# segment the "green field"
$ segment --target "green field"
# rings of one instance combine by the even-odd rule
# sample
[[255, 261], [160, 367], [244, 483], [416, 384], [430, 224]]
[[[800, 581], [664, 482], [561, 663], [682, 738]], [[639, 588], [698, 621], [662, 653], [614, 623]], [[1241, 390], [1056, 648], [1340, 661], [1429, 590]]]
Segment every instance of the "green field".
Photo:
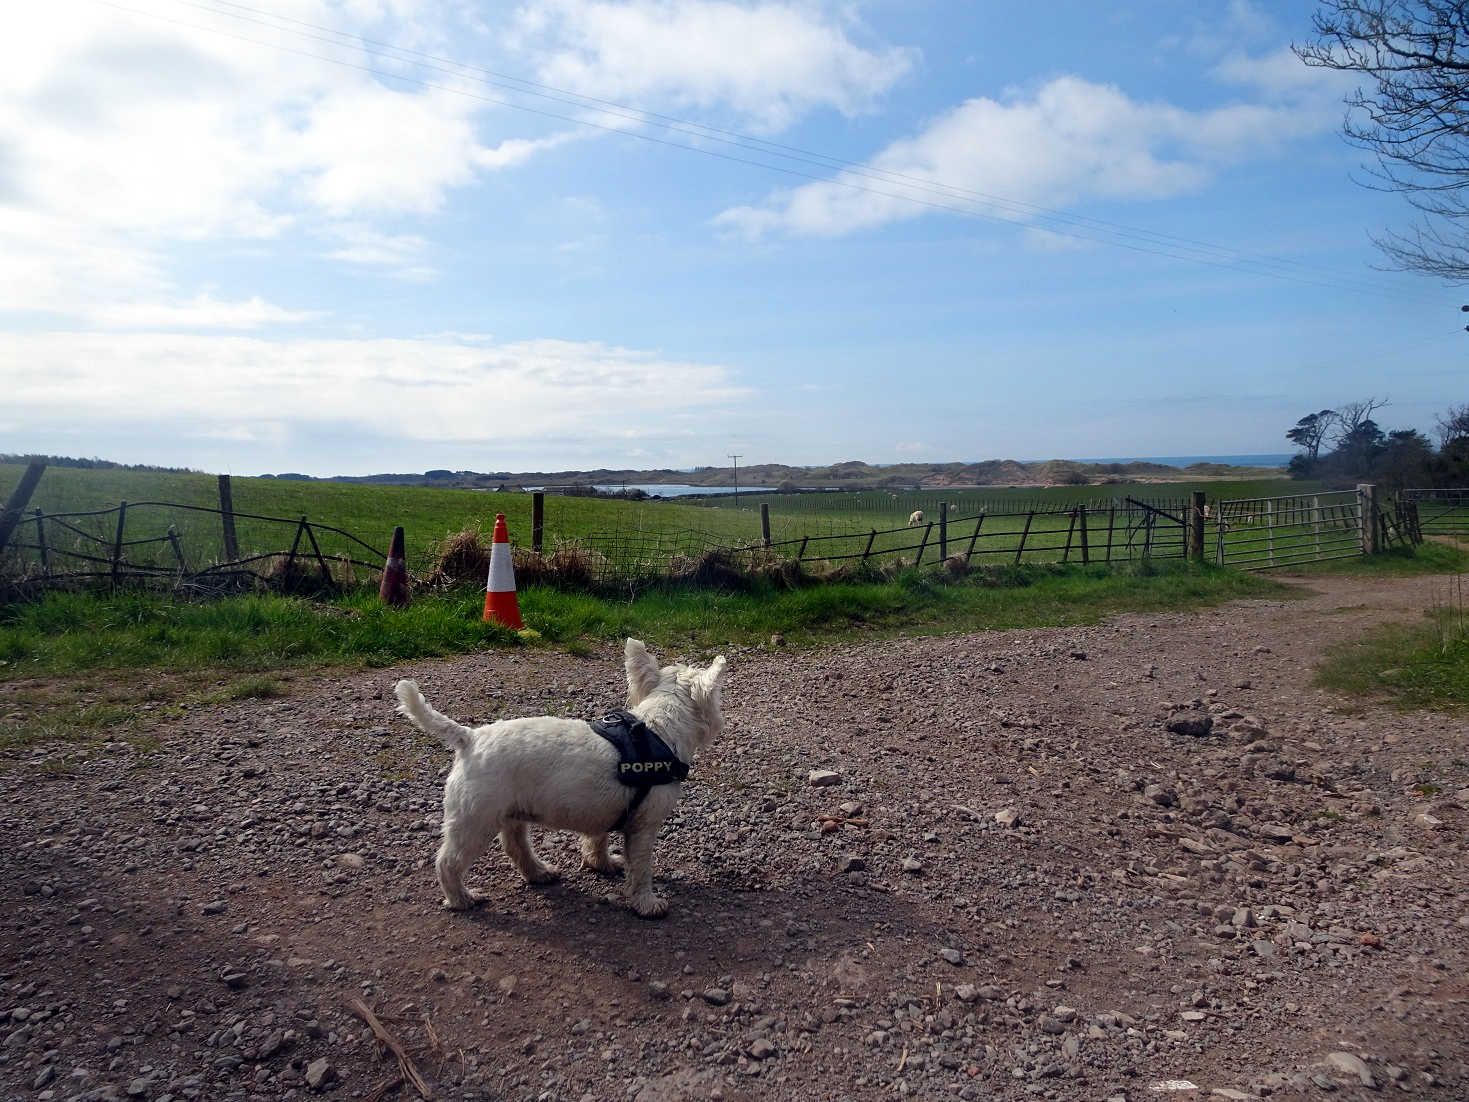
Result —
[[[971, 542], [978, 514], [1086, 504], [1086, 557], [1093, 561], [1120, 558], [1139, 555], [1144, 535], [1111, 509], [1129, 495], [1173, 508], [1195, 485], [1179, 484], [899, 492], [864, 491], [824, 494], [712, 496], [691, 501], [629, 501], [547, 495], [544, 543], [549, 549], [561, 541], [590, 541], [613, 555], [625, 546], [638, 545], [630, 554], [696, 554], [705, 547], [749, 546], [760, 539], [760, 503], [769, 504], [773, 542], [809, 540], [807, 559], [863, 554], [870, 531], [900, 528], [915, 508], [937, 519], [939, 501], [950, 502], [948, 554], [973, 549], [979, 562], [1009, 561], [1025, 521], [1013, 517], [987, 516], [979, 539]], [[405, 526], [411, 572], [426, 574], [441, 540], [468, 527], [488, 532], [496, 512], [505, 512], [513, 544], [530, 544], [531, 498], [530, 494], [237, 477], [231, 480], [238, 540], [243, 553], [281, 552], [291, 547], [298, 518], [349, 532], [373, 549], [373, 553], [332, 532], [316, 533], [324, 555], [378, 561], [396, 524]], [[49, 513], [110, 509], [128, 501], [125, 540], [159, 539], [173, 526], [190, 567], [223, 559], [222, 525], [217, 514], [140, 503], [158, 502], [217, 508], [217, 479], [211, 475], [48, 467], [29, 505]], [[1082, 559], [1082, 533], [1065, 514], [1034, 519], [1027, 535], [1026, 561]], [[1299, 482], [1199, 482], [1211, 499], [1309, 490]], [[922, 527], [878, 536], [869, 549], [876, 558], [900, 553], [911, 562], [924, 535]], [[115, 535], [116, 514], [70, 520], [76, 528], [110, 544]], [[48, 525], [48, 544], [106, 556], [100, 545]], [[129, 548], [131, 561], [173, 565], [171, 546], [160, 542]], [[24, 468], [0, 464], [0, 498], [8, 496]], [[1177, 530], [1160, 533], [1152, 548], [1154, 555], [1177, 554]], [[935, 525], [923, 554], [928, 562], [940, 556], [940, 530]], [[16, 540], [36, 544], [34, 524], [26, 523]], [[275, 522], [251, 519], [251, 515], [282, 518]], [[785, 555], [797, 553], [797, 545], [780, 548]]]

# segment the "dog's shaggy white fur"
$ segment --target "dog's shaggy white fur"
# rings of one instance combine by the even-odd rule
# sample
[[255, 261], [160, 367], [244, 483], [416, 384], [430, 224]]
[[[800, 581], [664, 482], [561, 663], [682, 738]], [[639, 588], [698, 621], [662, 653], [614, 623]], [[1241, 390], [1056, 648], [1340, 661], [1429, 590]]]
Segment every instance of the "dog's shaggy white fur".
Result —
[[[433, 710], [411, 679], [397, 682], [398, 711], [421, 729], [440, 738], [456, 757], [445, 785], [443, 833], [435, 865], [447, 908], [468, 909], [484, 897], [468, 891], [462, 877], [498, 833], [506, 853], [528, 884], [550, 883], [560, 874], [540, 861], [527, 834], [530, 823], [582, 833], [583, 867], [610, 875], [621, 866], [608, 852], [608, 832], [629, 805], [636, 791], [617, 780], [618, 751], [583, 720], [547, 716], [506, 720], [471, 729]], [[702, 669], [680, 664], [660, 668], [641, 641], [629, 638], [624, 645], [628, 708], [661, 737], [685, 764], [723, 731], [719, 696], [728, 670], [723, 655]], [[642, 917], [657, 918], [667, 913], [667, 901], [652, 891], [653, 848], [657, 833], [677, 802], [681, 784], [655, 785], [625, 827], [626, 889], [629, 906]]]

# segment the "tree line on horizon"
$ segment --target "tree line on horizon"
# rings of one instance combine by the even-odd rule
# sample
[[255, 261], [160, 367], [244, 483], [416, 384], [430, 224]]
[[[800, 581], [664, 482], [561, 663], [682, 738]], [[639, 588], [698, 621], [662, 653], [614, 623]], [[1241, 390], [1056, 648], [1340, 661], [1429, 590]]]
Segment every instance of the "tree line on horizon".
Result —
[[1307, 414], [1284, 434], [1288, 440], [1303, 450], [1288, 463], [1288, 474], [1296, 479], [1315, 479], [1330, 483], [1375, 482], [1395, 490], [1411, 487], [1469, 487], [1469, 403], [1452, 406], [1435, 418], [1435, 441], [1413, 427], [1384, 431], [1373, 415], [1388, 405], [1387, 399], [1370, 398]]

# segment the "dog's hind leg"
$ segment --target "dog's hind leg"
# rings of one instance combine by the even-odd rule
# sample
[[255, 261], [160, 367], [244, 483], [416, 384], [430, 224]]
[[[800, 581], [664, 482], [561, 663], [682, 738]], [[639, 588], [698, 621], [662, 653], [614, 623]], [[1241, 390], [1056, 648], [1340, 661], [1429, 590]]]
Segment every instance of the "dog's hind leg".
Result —
[[614, 857], [608, 853], [608, 833], [582, 835], [580, 845], [583, 864], [583, 868], [606, 875], [614, 875], [623, 869], [625, 863], [619, 858]]
[[534, 849], [528, 834], [528, 825], [524, 822], [515, 821], [504, 824], [500, 834], [502, 845], [514, 865], [529, 884], [548, 884], [556, 881], [560, 875], [558, 870], [541, 862]]
[[487, 847], [489, 839], [481, 833], [462, 835], [446, 822], [443, 838], [436, 857], [436, 870], [438, 879], [445, 896], [443, 906], [448, 909], [466, 910], [475, 907], [481, 899], [466, 887], [462, 876]]
[[668, 907], [667, 900], [652, 891], [653, 851], [658, 828], [655, 824], [651, 829], [646, 827], [630, 831], [626, 836], [626, 888], [629, 905], [640, 916], [646, 918], [660, 918], [667, 914]]

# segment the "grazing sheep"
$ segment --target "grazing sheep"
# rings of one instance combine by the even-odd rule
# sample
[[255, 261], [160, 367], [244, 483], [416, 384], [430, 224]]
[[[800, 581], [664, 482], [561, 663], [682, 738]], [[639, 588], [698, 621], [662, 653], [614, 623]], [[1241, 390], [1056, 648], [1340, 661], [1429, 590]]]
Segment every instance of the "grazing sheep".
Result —
[[907, 522], [908, 526], [916, 526], [924, 523], [924, 512], [920, 509], [912, 512]]

